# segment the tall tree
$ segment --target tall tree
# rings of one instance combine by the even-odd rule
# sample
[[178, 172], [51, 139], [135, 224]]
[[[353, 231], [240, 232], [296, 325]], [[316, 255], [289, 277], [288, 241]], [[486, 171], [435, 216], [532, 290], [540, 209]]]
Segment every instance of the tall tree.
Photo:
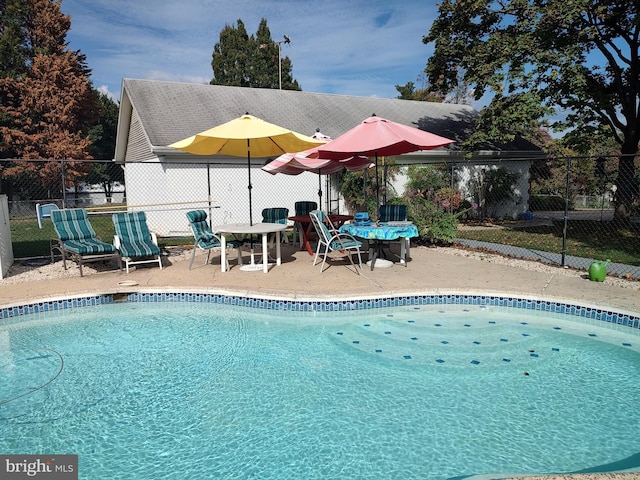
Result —
[[[80, 53], [68, 50], [65, 39], [70, 26], [70, 17], [61, 13], [59, 0], [23, 0], [25, 10], [24, 21], [21, 28], [24, 41], [21, 47], [27, 54], [23, 74], [0, 77], [0, 117], [4, 119], [0, 127], [0, 154], [6, 157], [29, 159], [84, 159], [91, 158], [89, 151], [90, 143], [88, 132], [91, 125], [97, 120], [100, 106], [89, 79], [90, 71], [86, 65], [86, 57]], [[29, 176], [40, 181], [51, 193], [59, 193], [60, 187], [53, 192], [55, 182], [60, 176], [60, 162], [49, 162], [40, 168], [40, 164], [28, 162], [15, 162], [12, 167], [2, 171], [3, 177], [20, 176]], [[79, 163], [68, 163], [66, 167], [66, 184], [71, 185], [76, 177], [85, 175], [87, 168]]]
[[103, 160], [109, 160], [92, 163], [90, 172], [84, 180], [89, 184], [97, 184], [101, 185], [105, 194], [107, 201], [111, 202], [115, 182], [124, 183], [124, 171], [122, 166], [110, 160], [115, 157], [115, 149], [119, 108], [118, 104], [106, 95], [98, 92], [99, 101], [102, 106], [99, 121], [90, 130], [89, 135], [91, 142], [90, 153], [94, 159]]
[[471, 141], [496, 140], [501, 141], [510, 140], [517, 134], [530, 138], [541, 120], [561, 109], [568, 114], [565, 119], [551, 124], [554, 129], [571, 128], [589, 135], [596, 131], [608, 130], [620, 147], [616, 218], [621, 219], [628, 217], [630, 204], [638, 195], [634, 161], [640, 139], [640, 3], [627, 0], [507, 0], [500, 2], [489, 0], [443, 0], [439, 8], [439, 15], [422, 42], [435, 42], [435, 53], [428, 61], [425, 70], [434, 89], [441, 91], [452, 91], [459, 82], [458, 71], [463, 68], [464, 80], [475, 87], [474, 93], [477, 100], [487, 93], [492, 95], [491, 103], [481, 111], [478, 133], [472, 137]]
[[23, 0], [0, 0], [0, 76], [4, 77], [15, 78], [25, 73], [26, 69], [28, 54], [26, 46], [26, 41], [24, 27], [27, 17], [27, 9]]
[[404, 85], [395, 85], [396, 90], [399, 92], [398, 99], [423, 101], [432, 102], [441, 102], [445, 97], [439, 94], [431, 92], [424, 88], [417, 89], [413, 82], [408, 82]]
[[282, 46], [290, 42], [286, 39], [280, 42], [274, 42], [267, 24], [267, 20], [263, 18], [260, 23], [256, 35], [249, 36], [242, 20], [238, 20], [235, 27], [226, 24], [220, 34], [219, 42], [214, 46], [212, 62], [214, 77], [209, 83], [219, 85], [278, 89], [282, 83], [282, 89], [291, 90], [301, 90], [299, 84], [292, 76], [292, 63], [290, 59], [282, 56]]

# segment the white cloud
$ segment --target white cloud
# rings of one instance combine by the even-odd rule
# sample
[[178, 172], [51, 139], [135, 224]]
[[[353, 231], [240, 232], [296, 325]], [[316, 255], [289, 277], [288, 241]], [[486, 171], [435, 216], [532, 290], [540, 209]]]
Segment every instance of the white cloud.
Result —
[[106, 85], [102, 85], [96, 88], [96, 90], [102, 94], [107, 96], [109, 98], [114, 101], [118, 101], [117, 100], [119, 96], [120, 95], [110, 91], [108, 86]]
[[291, 45], [282, 45], [282, 55], [291, 58], [294, 75], [305, 91], [386, 97], [398, 96], [394, 85], [414, 81], [422, 70], [432, 47], [424, 45], [421, 40], [428, 30], [437, 12], [433, 4], [419, 0], [408, 0], [404, 2], [327, 0], [321, 3], [301, 2], [294, 0], [238, 0], [231, 2], [220, 0], [185, 0], [178, 2], [163, 0], [91, 0], [62, 0], [62, 12], [72, 14], [72, 28], [68, 37], [71, 49], [79, 49], [86, 54], [94, 83], [107, 86], [110, 91], [119, 91], [122, 78], [128, 77], [208, 83], [213, 75], [210, 63], [213, 49], [225, 24], [234, 25], [241, 18], [249, 35], [255, 34], [261, 18], [266, 18], [274, 41], [281, 40], [286, 33], [291, 39]]

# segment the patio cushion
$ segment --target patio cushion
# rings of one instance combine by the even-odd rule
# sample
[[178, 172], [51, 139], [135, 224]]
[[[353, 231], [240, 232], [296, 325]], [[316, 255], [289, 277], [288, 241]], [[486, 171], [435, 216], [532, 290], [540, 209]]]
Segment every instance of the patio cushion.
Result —
[[97, 236], [93, 228], [89, 222], [86, 210], [82, 209], [68, 209], [66, 210], [55, 210], [51, 211], [51, 216], [54, 227], [58, 236], [61, 241], [74, 240], [79, 240], [96, 238]]
[[262, 210], [263, 223], [275, 223], [286, 224], [287, 222], [289, 209], [285, 208], [279, 208], [266, 208]]
[[50, 244], [51, 258], [53, 263], [55, 250], [60, 252], [65, 270], [67, 269], [66, 258], [74, 258], [78, 263], [81, 277], [83, 274], [83, 264], [87, 262], [94, 262], [116, 258], [120, 269], [121, 267], [121, 259], [115, 246], [101, 241], [97, 236], [89, 221], [87, 211], [83, 209], [51, 210], [51, 219], [58, 239], [52, 239]]
[[[323, 260], [320, 270], [322, 274], [328, 257], [329, 252], [343, 252], [349, 259], [351, 264], [355, 266], [351, 255], [358, 254], [358, 267], [362, 270], [362, 265], [360, 248], [363, 242], [357, 240], [351, 235], [337, 231], [327, 217], [326, 213], [320, 210], [314, 210], [309, 213], [313, 224], [318, 234], [318, 243], [314, 260], [314, 265], [316, 264], [322, 248], [324, 245], [324, 252], [322, 252]], [[356, 273], [360, 273], [356, 267]]]
[[295, 216], [304, 215], [308, 215], [311, 210], [316, 210], [318, 206], [316, 202], [312, 201], [297, 201], [294, 206], [295, 210]]
[[115, 213], [112, 217], [116, 234], [120, 240], [120, 252], [123, 257], [140, 257], [156, 255], [160, 255], [160, 248], [154, 243], [146, 222], [146, 216], [144, 212], [129, 212], [127, 213]]
[[403, 221], [407, 220], [407, 208], [405, 205], [397, 204], [387, 204], [379, 206], [379, 216], [378, 220], [381, 222], [398, 221]]
[[214, 235], [213, 235], [207, 222], [207, 215], [205, 211], [202, 210], [188, 211], [186, 214], [189, 221], [198, 246], [203, 249], [208, 249], [222, 246], [220, 240]]
[[64, 241], [64, 248], [69, 252], [81, 255], [90, 255], [108, 253], [115, 253], [116, 249], [112, 244], [108, 244], [97, 239], [84, 239], [82, 240], [70, 240]]
[[[220, 238], [213, 233], [207, 221], [207, 213], [203, 210], [195, 210], [185, 213], [188, 219], [198, 246], [204, 250], [221, 247], [221, 243]], [[243, 242], [238, 240], [239, 241], [228, 241], [227, 246], [231, 248], [237, 248], [243, 244]]]

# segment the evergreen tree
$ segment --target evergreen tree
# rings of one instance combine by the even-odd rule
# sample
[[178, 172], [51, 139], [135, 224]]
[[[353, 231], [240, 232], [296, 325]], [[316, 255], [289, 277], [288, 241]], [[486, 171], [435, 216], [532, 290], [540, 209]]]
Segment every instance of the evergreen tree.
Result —
[[423, 101], [430, 102], [442, 102], [444, 98], [443, 95], [434, 93], [424, 88], [416, 89], [414, 82], [408, 82], [404, 85], [395, 85], [396, 90], [399, 92], [398, 99]]
[[260, 23], [256, 35], [249, 36], [242, 20], [238, 20], [236, 27], [226, 25], [221, 32], [219, 41], [214, 47], [212, 65], [214, 76], [210, 83], [220, 85], [276, 89], [280, 87], [280, 79], [282, 79], [282, 89], [291, 90], [301, 90], [299, 84], [292, 76], [292, 64], [290, 59], [282, 54], [282, 46], [290, 44], [287, 38], [280, 42], [273, 41], [267, 24], [267, 20], [263, 18]]
[[[91, 154], [95, 159], [108, 160], [114, 159], [119, 108], [118, 104], [102, 93], [98, 93], [98, 97], [102, 107], [99, 122], [92, 127], [89, 135], [91, 139]], [[108, 202], [110, 202], [113, 194], [114, 182], [124, 183], [124, 171], [121, 165], [110, 161], [92, 163], [90, 172], [84, 180], [90, 184], [98, 184], [102, 186], [104, 192]]]
[[[86, 65], [86, 57], [80, 53], [68, 50], [65, 38], [70, 26], [70, 17], [61, 13], [59, 0], [24, 0], [24, 12], [20, 50], [28, 53], [24, 63], [24, 74], [4, 74], [0, 81], [0, 119], [0, 155], [11, 158], [34, 159], [91, 159], [89, 151], [91, 143], [88, 134], [89, 129], [98, 119], [100, 105], [89, 79], [90, 71]], [[52, 195], [60, 195], [60, 162], [49, 162], [45, 164], [18, 161], [2, 172], [3, 178], [24, 177], [39, 181]], [[85, 176], [88, 168], [80, 163], [69, 162], [65, 166], [67, 185], [71, 185], [77, 177]], [[17, 66], [14, 71], [21, 71]]]
[[25, 73], [27, 66], [27, 60], [28, 56], [24, 27], [26, 23], [26, 6], [23, 0], [0, 0], [0, 77], [16, 78]]

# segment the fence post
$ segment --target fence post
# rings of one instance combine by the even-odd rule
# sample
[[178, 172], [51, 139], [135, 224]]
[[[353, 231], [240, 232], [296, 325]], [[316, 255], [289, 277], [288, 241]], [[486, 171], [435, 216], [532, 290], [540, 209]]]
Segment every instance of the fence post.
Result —
[[562, 268], [566, 266], [565, 261], [566, 254], [567, 234], [568, 213], [569, 209], [570, 196], [571, 158], [567, 156], [566, 177], [565, 202], [563, 232], [562, 241], [561, 264]]
[[65, 171], [65, 164], [64, 160], [61, 160], [61, 164], [62, 194], [62, 205], [63, 209], [67, 208], [66, 199], [66, 192]]

